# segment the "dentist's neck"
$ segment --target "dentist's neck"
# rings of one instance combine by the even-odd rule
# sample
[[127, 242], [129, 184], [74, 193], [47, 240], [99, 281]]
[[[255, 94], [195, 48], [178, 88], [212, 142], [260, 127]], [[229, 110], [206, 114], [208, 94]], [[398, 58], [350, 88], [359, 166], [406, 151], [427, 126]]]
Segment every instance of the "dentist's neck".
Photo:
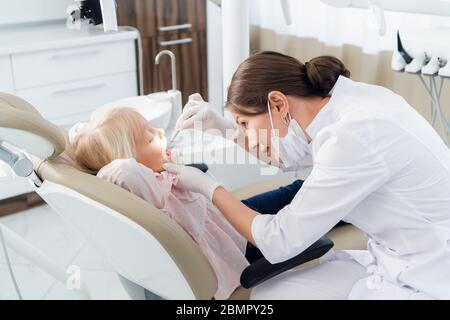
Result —
[[331, 97], [324, 97], [326, 98], [318, 97], [306, 98], [288, 97], [291, 106], [290, 111], [291, 115], [300, 125], [309, 141], [311, 140], [305, 129], [309, 126], [316, 116], [329, 101]]

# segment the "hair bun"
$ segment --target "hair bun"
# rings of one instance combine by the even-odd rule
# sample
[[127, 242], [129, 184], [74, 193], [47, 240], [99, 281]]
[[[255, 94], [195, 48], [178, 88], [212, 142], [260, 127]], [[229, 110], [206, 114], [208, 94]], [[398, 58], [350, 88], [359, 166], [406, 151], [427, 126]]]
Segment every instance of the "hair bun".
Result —
[[306, 75], [312, 87], [313, 87], [317, 94], [323, 97], [327, 96], [334, 86], [337, 80], [340, 75], [347, 77], [350, 77], [350, 72], [340, 60], [334, 57], [330, 56], [320, 56], [309, 61], [304, 64], [306, 71]]

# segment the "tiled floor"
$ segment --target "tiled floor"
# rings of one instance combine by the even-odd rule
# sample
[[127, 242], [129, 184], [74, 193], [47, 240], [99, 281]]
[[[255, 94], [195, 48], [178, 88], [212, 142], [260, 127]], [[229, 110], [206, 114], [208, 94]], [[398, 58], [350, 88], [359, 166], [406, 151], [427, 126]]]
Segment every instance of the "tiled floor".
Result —
[[[130, 299], [123, 288], [118, 277], [92, 246], [87, 243], [77, 231], [64, 223], [53, 210], [46, 205], [1, 218], [0, 223], [18, 234], [45, 254], [64, 270], [71, 265], [80, 266], [82, 282], [87, 285], [92, 299]], [[9, 254], [18, 284], [24, 299], [80, 299], [79, 295], [67, 289], [65, 284], [59, 282], [32, 263], [10, 249]], [[13, 299], [17, 298], [6, 264], [3, 250], [0, 250], [0, 299]]]

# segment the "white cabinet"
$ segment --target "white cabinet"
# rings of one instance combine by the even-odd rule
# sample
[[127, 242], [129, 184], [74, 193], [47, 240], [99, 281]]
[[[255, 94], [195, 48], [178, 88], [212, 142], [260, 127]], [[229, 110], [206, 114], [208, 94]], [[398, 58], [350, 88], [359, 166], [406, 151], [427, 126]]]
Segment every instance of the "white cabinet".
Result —
[[12, 70], [10, 60], [10, 56], [0, 56], [0, 91], [10, 93], [14, 93], [14, 87], [12, 75]]
[[[115, 33], [103, 33], [101, 29], [77, 30], [68, 30], [65, 24], [52, 24], [43, 26], [0, 30], [0, 87], [0, 91], [14, 94], [28, 101], [41, 113], [43, 117], [56, 124], [68, 128], [78, 121], [86, 121], [96, 108], [114, 100], [138, 95], [138, 80], [136, 54], [136, 41], [138, 34], [135, 30], [124, 27]], [[0, 200], [31, 191], [26, 179], [10, 176], [11, 172], [0, 167]]]
[[87, 45], [82, 47], [77, 46], [66, 48], [16, 54], [11, 55], [12, 67], [14, 72], [15, 94], [28, 101], [47, 119], [58, 125], [69, 127], [76, 122], [87, 120], [96, 107], [117, 99], [137, 95], [138, 91], [136, 59], [135, 42], [134, 38], [126, 40]]
[[27, 89], [17, 90], [16, 94], [29, 102], [36, 107], [43, 117], [58, 125], [67, 127], [78, 121], [86, 121], [95, 108], [111, 101], [126, 97], [137, 95], [136, 72], [128, 72], [81, 80]]
[[135, 45], [134, 41], [130, 40], [82, 47], [73, 47], [65, 49], [49, 50], [31, 53], [17, 54], [12, 56], [12, 63], [14, 71], [15, 87], [20, 89], [90, 78], [131, 71], [136, 72], [136, 62]]

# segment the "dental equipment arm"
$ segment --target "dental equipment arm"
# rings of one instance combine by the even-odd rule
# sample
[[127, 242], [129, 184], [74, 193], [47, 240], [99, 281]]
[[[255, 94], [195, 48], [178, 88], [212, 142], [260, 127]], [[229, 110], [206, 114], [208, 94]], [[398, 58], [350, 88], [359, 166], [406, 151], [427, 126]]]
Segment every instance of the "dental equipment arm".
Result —
[[292, 24], [292, 20], [291, 13], [290, 4], [289, 0], [280, 0], [283, 13], [286, 25], [288, 25], [288, 26]]
[[[380, 0], [368, 0], [364, 7], [370, 10], [376, 22], [378, 27], [378, 31], [380, 36], [384, 36], [387, 30], [384, 12], [382, 5]], [[338, 8], [344, 8], [349, 7], [358, 6], [357, 1], [351, 0], [321, 0], [322, 3]]]

